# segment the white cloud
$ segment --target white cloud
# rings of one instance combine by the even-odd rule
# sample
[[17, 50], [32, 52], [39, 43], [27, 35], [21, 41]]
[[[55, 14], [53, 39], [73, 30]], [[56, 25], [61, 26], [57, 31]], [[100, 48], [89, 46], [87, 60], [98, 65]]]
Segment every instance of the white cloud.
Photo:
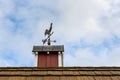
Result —
[[81, 49], [83, 50], [78, 50], [74, 53], [72, 55], [70, 54], [66, 54], [65, 57], [65, 65], [70, 66], [117, 66], [115, 65], [120, 66], [119, 58], [120, 54], [119, 55], [120, 49], [120, 47], [117, 47], [113, 48], [111, 52], [107, 48], [102, 51], [98, 54], [96, 55], [97, 54], [93, 52], [89, 46], [89, 48]]
[[[71, 0], [67, 1], [69, 0], [64, 1], [60, 0], [60, 8], [59, 8], [62, 13], [61, 14], [63, 17], [62, 16], [61, 21], [59, 25], [61, 25], [59, 26], [61, 27], [57, 29], [60, 31], [57, 32], [62, 33], [62, 36], [63, 34], [65, 38], [66, 36], [65, 40], [69, 39], [70, 43], [72, 41], [76, 42], [75, 41], [81, 38], [84, 38], [84, 40], [89, 40], [87, 41], [88, 43], [90, 39], [91, 40], [93, 40], [92, 44], [93, 42], [95, 43], [94, 37], [95, 39], [96, 35], [98, 38], [101, 37], [100, 39], [103, 39], [102, 35], [103, 35], [102, 33], [106, 32], [106, 36], [103, 37], [109, 36], [108, 35], [108, 33], [100, 26], [98, 20], [96, 19], [100, 17], [103, 12], [102, 11], [104, 10], [104, 6], [100, 4], [104, 4], [104, 2], [98, 3], [100, 2], [95, 0], [90, 1], [86, 0], [74, 0], [76, 1]], [[61, 28], [65, 28], [63, 29], [66, 31], [64, 31], [61, 29], [61, 32], [60, 29]], [[99, 40], [98, 40], [96, 41], [101, 41]]]
[[[90, 1], [86, 0], [69, 0], [63, 1], [61, 0], [60, 3], [60, 9], [62, 13], [60, 14], [64, 17], [61, 18], [61, 22], [58, 25], [57, 32], [58, 32], [57, 36], [61, 37], [61, 39], [65, 44], [68, 47], [66, 48], [70, 48], [69, 46], [73, 44], [77, 45], [75, 46], [79, 46], [83, 43], [79, 42], [82, 40], [87, 45], [105, 45], [104, 41], [109, 41], [115, 38], [113, 37], [115, 36], [120, 37], [119, 34], [120, 31], [119, 26], [119, 18], [118, 20], [119, 12], [118, 13], [119, 9], [118, 5], [116, 8], [112, 4], [116, 5], [116, 2], [107, 0], [94, 0]], [[80, 50], [74, 52], [74, 54], [70, 49], [66, 49], [71, 51], [66, 51], [69, 52], [65, 54], [65, 64], [69, 66], [69, 65], [76, 66], [82, 65], [93, 66], [91, 65], [98, 66], [105, 66], [110, 65], [114, 66], [118, 65], [119, 67], [119, 58], [113, 59], [112, 59], [111, 55], [115, 57], [120, 55], [118, 54], [120, 53], [115, 52], [114, 53], [115, 49], [113, 47], [112, 50], [114, 52], [108, 52], [104, 51], [99, 51], [101, 55], [97, 56], [95, 55], [99, 53], [95, 53], [90, 49], [83, 48], [82, 51], [80, 47], [79, 48]], [[113, 13], [117, 13], [118, 15], [116, 18], [113, 14]], [[107, 19], [103, 18], [104, 15], [105, 17], [106, 15]], [[110, 63], [110, 60], [113, 60], [113, 62], [111, 61]], [[102, 21], [99, 19], [102, 18]], [[107, 50], [107, 51], [111, 50], [109, 49]], [[111, 44], [108, 45], [111, 46]], [[110, 43], [112, 43], [111, 41]], [[115, 45], [114, 43], [113, 45]], [[60, 33], [62, 34], [59, 34]]]
[[[41, 44], [41, 40], [42, 38], [41, 33], [43, 32], [44, 26], [46, 27], [50, 27], [48, 26], [50, 25], [46, 26], [46, 23], [52, 22], [50, 21], [53, 19], [49, 20], [48, 21], [47, 17], [51, 17], [53, 15], [50, 13], [46, 13], [50, 11], [41, 10], [41, 8], [39, 8], [38, 2], [35, 2], [32, 6], [32, 2], [31, 1], [27, 1], [30, 3], [26, 4], [25, 2], [10, 0], [7, 2], [3, 0], [1, 0], [0, 3], [1, 4], [0, 7], [0, 35], [1, 33], [0, 42], [0, 56], [1, 54], [0, 66], [32, 66], [34, 61], [34, 55], [32, 53], [32, 49], [33, 45], [37, 45]], [[45, 3], [45, 5], [42, 3], [43, 6], [47, 5]], [[40, 1], [39, 3], [41, 4]], [[25, 5], [27, 6], [22, 6]], [[45, 21], [44, 19], [45, 17]], [[42, 22], [42, 26], [41, 24]]]

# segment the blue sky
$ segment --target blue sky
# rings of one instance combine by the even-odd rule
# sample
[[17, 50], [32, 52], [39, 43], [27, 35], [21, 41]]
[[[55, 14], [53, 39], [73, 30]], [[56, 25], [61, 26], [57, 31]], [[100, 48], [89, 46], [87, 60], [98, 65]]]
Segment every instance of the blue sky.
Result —
[[6, 0], [0, 0], [0, 35], [1, 33], [0, 40], [0, 65], [1, 67], [12, 66], [34, 66], [34, 56], [32, 52], [33, 45], [42, 45], [41, 41], [44, 37], [43, 33], [46, 28], [49, 28], [50, 23], [53, 22], [53, 29], [54, 33], [52, 37], [53, 40], [57, 40], [57, 43], [52, 44], [55, 45], [62, 45], [62, 43], [65, 47], [64, 58], [64, 66], [120, 66], [120, 33], [120, 1], [118, 0], [51, 0], [53, 1], [47, 0], [10, 0], [4, 1]]

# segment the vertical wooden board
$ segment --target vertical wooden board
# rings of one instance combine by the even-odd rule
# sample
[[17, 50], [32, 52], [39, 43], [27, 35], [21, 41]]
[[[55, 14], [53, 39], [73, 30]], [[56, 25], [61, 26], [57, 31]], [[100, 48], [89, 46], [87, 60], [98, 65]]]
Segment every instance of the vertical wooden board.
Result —
[[43, 80], [49, 80], [51, 79], [47, 76], [45, 76], [44, 75]]
[[49, 73], [46, 71], [38, 71], [40, 72], [36, 72], [36, 74], [43, 75], [45, 75]]
[[73, 75], [72, 73], [74, 72], [70, 71], [63, 71], [63, 75], [68, 75], [72, 74]]
[[68, 78], [65, 80], [73, 80], [73, 76], [65, 76]]
[[48, 75], [53, 75], [51, 74], [55, 75], [54, 72], [55, 71], [48, 71]]
[[33, 80], [43, 80], [43, 76], [39, 76], [41, 77], [35, 77], [35, 79]]
[[93, 72], [97, 75], [103, 75], [101, 71], [95, 71]]
[[120, 79], [120, 76], [117, 77]]
[[26, 80], [26, 77], [18, 76], [12, 76], [11, 78], [10, 76], [8, 80]]
[[26, 77], [21, 77], [21, 79], [19, 80], [26, 80]]
[[67, 74], [74, 75], [73, 72], [74, 71], [66, 71]]
[[120, 77], [118, 76], [111, 76], [111, 79], [114, 80], [120, 80]]
[[86, 80], [82, 77], [84, 76], [78, 76], [77, 75], [76, 80]]
[[120, 71], [111, 71], [109, 72], [113, 75], [119, 74]]
[[62, 73], [63, 75], [67, 75], [70, 74], [69, 71], [63, 71]]
[[47, 59], [46, 67], [51, 67], [51, 54], [48, 54], [46, 55]]
[[95, 78], [94, 76], [95, 80], [104, 80], [102, 76], [95, 76]]
[[90, 75], [94, 75], [96, 74], [92, 71], [87, 71], [87, 74]]
[[71, 76], [64, 76], [67, 78], [64, 80], [71, 80]]
[[84, 75], [88, 74], [87, 71], [80, 71], [78, 72], [82, 75]]
[[83, 76], [83, 78], [82, 76], [83, 80], [89, 80], [88, 77], [89, 76]]
[[78, 76], [71, 76], [69, 80], [77, 80], [76, 77]]
[[60, 76], [60, 79], [58, 80], [66, 80], [66, 76]]
[[73, 71], [74, 76], [75, 75], [79, 75], [79, 71]]
[[46, 67], [47, 65], [47, 54], [45, 53], [39, 53], [38, 56], [38, 67]]
[[107, 76], [103, 76], [102, 79], [105, 80], [111, 80], [111, 77], [109, 76], [105, 77]]
[[110, 75], [111, 74], [110, 71], [102, 71], [101, 73], [104, 75]]
[[[8, 80], [17, 80], [17, 78], [14, 76], [10, 77], [10, 75]], [[19, 80], [20, 79], [18, 79], [18, 80]]]
[[62, 71], [54, 71], [54, 74], [58, 75], [62, 75]]
[[74, 75], [73, 72], [74, 71], [68, 71], [69, 74]]
[[120, 75], [120, 71], [116, 71], [116, 73]]
[[80, 76], [76, 76], [76, 80], [80, 80]]
[[58, 53], [54, 52], [51, 53], [50, 51], [50, 54], [47, 54], [47, 52], [42, 52], [44, 53], [39, 53], [38, 56], [38, 67], [58, 67]]
[[44, 80], [50, 80], [48, 76], [44, 76], [43, 79]]
[[52, 54], [51, 55], [51, 59], [50, 57], [51, 61], [50, 59], [51, 63], [51, 67], [58, 67], [58, 54], [54, 53]]
[[94, 77], [95, 76], [88, 76], [88, 80], [95, 80]]
[[26, 77], [26, 79], [24, 80], [33, 80], [32, 77]]
[[65, 75], [66, 73], [66, 71], [62, 71], [62, 75]]
[[51, 75], [50, 80], [59, 80], [60, 79], [59, 76], [52, 76]]
[[34, 76], [35, 77], [30, 76], [32, 77], [27, 77], [26, 80], [43, 80], [43, 78], [42, 77]]
[[0, 77], [0, 80], [9, 80], [9, 77]]

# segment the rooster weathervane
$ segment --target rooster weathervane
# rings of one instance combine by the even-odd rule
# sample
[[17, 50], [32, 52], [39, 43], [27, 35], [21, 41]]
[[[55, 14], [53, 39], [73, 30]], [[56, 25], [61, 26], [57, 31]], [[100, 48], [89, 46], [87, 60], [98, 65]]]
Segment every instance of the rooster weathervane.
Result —
[[51, 35], [55, 32], [52, 32], [52, 27], [53, 23], [51, 23], [50, 26], [50, 28], [45, 30], [45, 31], [44, 35], [48, 37], [47, 38], [42, 40], [43, 44], [43, 45], [47, 42], [48, 45], [51, 45], [51, 42], [56, 42], [56, 40], [51, 41], [50, 39]]

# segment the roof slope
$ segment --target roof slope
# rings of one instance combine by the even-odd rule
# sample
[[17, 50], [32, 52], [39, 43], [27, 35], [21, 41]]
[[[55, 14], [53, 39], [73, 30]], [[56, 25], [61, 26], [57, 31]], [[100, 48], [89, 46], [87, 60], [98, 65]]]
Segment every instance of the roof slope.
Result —
[[120, 80], [120, 67], [61, 67], [49, 68], [45, 68], [29, 67], [1, 67], [0, 70], [0, 80]]
[[64, 50], [64, 46], [62, 45], [54, 45], [50, 46], [33, 46], [33, 48], [32, 52], [40, 52], [38, 51], [42, 52], [40, 51], [46, 51], [44, 52], [49, 51], [62, 51], [63, 52]]

